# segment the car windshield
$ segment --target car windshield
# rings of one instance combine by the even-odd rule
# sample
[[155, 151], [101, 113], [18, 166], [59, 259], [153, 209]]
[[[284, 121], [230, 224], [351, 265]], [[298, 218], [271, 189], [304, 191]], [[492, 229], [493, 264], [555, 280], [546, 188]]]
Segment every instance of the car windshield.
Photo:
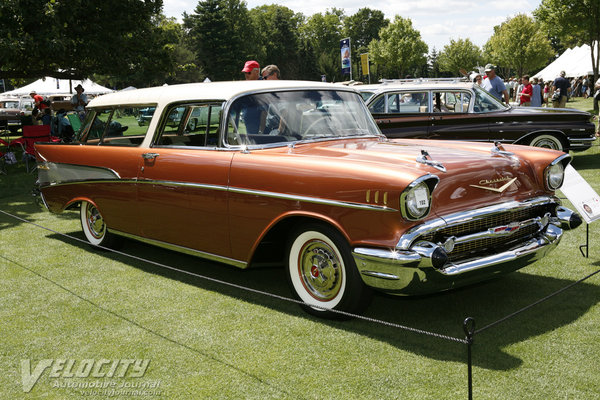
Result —
[[509, 107], [505, 105], [498, 100], [488, 92], [478, 86], [474, 85], [475, 97], [473, 112], [477, 113], [481, 113], [498, 111], [502, 111], [508, 109]]
[[4, 107], [10, 109], [18, 109], [19, 107], [19, 102], [17, 101], [5, 101], [4, 103]]
[[376, 92], [373, 91], [360, 91], [361, 96], [365, 102]]
[[229, 110], [227, 121], [227, 144], [232, 145], [283, 143], [301, 140], [323, 139], [356, 136], [367, 136], [380, 135], [379, 131], [360, 96], [352, 92], [329, 90], [298, 90], [255, 94], [242, 97], [234, 101]]

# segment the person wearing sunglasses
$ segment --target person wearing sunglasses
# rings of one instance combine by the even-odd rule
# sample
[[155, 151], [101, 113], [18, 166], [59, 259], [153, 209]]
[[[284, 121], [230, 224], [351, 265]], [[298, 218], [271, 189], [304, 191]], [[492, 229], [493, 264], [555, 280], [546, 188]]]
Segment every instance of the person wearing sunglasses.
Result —
[[261, 75], [261, 79], [266, 80], [277, 80], [281, 79], [281, 76], [279, 68], [275, 65], [268, 65], [262, 69]]

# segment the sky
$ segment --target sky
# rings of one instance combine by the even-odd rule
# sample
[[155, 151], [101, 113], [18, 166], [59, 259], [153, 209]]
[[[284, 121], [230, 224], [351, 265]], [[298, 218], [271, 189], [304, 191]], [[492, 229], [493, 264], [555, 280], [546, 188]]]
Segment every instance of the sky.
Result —
[[[362, 0], [331, 0], [324, 2], [320, 0], [280, 0], [276, 2], [267, 0], [246, 0], [248, 9], [267, 4], [276, 4], [288, 7], [295, 12], [299, 12], [308, 17], [316, 13], [323, 13], [329, 8], [334, 7], [344, 9], [347, 16], [352, 15], [360, 9], [366, 7], [384, 12], [385, 16], [392, 21], [396, 15], [410, 19], [415, 29], [419, 31], [423, 40], [429, 47], [430, 53], [434, 46], [439, 51], [449, 44], [450, 40], [469, 39], [476, 45], [481, 47], [486, 43], [493, 33], [493, 27], [500, 24], [510, 18], [522, 13], [531, 16], [533, 11], [540, 6], [541, 0], [510, 0], [496, 1], [462, 0], [373, 0], [366, 2]], [[183, 11], [192, 14], [199, 0], [163, 0], [163, 12], [169, 17], [175, 17], [181, 22]]]

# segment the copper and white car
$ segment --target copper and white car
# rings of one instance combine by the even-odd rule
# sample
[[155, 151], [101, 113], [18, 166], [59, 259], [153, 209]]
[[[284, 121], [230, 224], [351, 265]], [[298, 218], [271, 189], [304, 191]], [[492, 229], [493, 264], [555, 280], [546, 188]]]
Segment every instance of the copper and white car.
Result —
[[[559, 151], [514, 145], [418, 140], [391, 140], [383, 137], [359, 94], [351, 88], [313, 82], [281, 81], [252, 81], [188, 84], [108, 94], [94, 99], [76, 142], [67, 144], [37, 144], [39, 183], [45, 206], [55, 214], [79, 206], [84, 236], [94, 245], [111, 246], [122, 235], [243, 268], [260, 265], [285, 265], [291, 288], [306, 310], [319, 316], [336, 317], [329, 309], [358, 313], [367, 305], [371, 288], [398, 295], [431, 293], [469, 284], [533, 263], [558, 245], [565, 229], [573, 228], [581, 222], [577, 214], [561, 206], [554, 193], [561, 185], [570, 156]], [[156, 108], [148, 125], [139, 125], [136, 117], [138, 109]], [[206, 116], [193, 130], [187, 120], [199, 113]], [[182, 116], [177, 127], [168, 122], [174, 111]]]

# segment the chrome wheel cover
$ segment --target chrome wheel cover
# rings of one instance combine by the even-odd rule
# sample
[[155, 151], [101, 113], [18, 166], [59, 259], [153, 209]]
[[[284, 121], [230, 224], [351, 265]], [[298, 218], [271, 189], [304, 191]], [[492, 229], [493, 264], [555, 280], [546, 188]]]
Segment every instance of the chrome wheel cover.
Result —
[[343, 268], [335, 250], [325, 242], [317, 239], [313, 239], [304, 244], [298, 256], [298, 271], [300, 279], [306, 291], [315, 299], [319, 301], [329, 301], [335, 298], [339, 293], [343, 283]]
[[101, 215], [97, 209], [92, 205], [88, 203], [86, 210], [86, 222], [90, 233], [97, 239], [101, 239], [105, 234], [106, 228], [104, 221]]

